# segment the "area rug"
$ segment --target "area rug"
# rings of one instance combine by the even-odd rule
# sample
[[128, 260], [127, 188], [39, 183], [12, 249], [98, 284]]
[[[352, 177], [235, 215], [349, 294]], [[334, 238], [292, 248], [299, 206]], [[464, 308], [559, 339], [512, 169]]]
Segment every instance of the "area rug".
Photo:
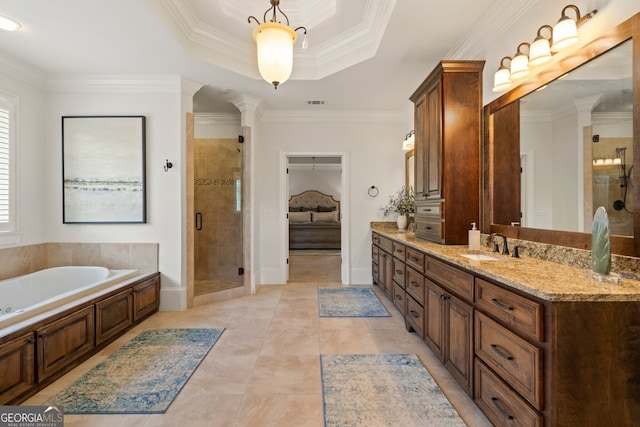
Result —
[[63, 407], [65, 414], [143, 414], [164, 413], [223, 332], [223, 328], [208, 329], [197, 328], [195, 329], [160, 329], [144, 331], [93, 368], [67, 388], [53, 397], [47, 405]]
[[322, 383], [325, 427], [348, 426], [417, 426], [462, 427], [466, 425], [432, 378], [416, 355], [398, 354], [379, 355], [363, 354], [321, 355]]
[[318, 288], [319, 313], [320, 317], [390, 317], [389, 313], [370, 287], [334, 287], [332, 288]]

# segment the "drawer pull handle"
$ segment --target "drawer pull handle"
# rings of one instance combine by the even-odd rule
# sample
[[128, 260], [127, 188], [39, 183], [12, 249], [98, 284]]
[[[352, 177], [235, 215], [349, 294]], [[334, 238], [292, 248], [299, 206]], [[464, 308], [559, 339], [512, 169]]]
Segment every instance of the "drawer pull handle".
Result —
[[402, 270], [396, 270], [396, 274], [400, 275], [403, 274]]
[[499, 402], [499, 399], [494, 397], [491, 397], [493, 403], [497, 409], [501, 412], [504, 417], [510, 420], [514, 419], [514, 417], [507, 412], [502, 406]]
[[495, 344], [491, 344], [491, 346], [495, 353], [496, 353], [501, 357], [507, 360], [513, 360], [513, 356], [510, 355], [503, 350], [498, 346]]
[[414, 310], [410, 310], [410, 314], [414, 317], [417, 318], [419, 318], [419, 313]]
[[513, 307], [507, 305], [502, 303], [495, 298], [492, 298], [491, 300], [494, 304], [502, 309], [510, 311], [514, 310], [513, 309]]
[[401, 301], [402, 300], [402, 296], [399, 294], [395, 295], [395, 297], [396, 299]]
[[411, 281], [411, 284], [415, 287], [419, 287], [418, 283], [414, 281]]
[[426, 226], [425, 228], [426, 230], [430, 230], [433, 228], [429, 226]]
[[439, 300], [444, 300], [446, 299], [446, 295], [442, 294], [441, 294], [439, 295], [438, 296]]

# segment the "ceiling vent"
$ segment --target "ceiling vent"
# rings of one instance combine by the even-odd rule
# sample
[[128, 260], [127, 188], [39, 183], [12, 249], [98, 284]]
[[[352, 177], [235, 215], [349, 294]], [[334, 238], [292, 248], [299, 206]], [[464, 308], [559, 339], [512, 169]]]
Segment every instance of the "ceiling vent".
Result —
[[324, 105], [326, 102], [326, 100], [322, 99], [308, 99], [307, 102], [308, 105]]

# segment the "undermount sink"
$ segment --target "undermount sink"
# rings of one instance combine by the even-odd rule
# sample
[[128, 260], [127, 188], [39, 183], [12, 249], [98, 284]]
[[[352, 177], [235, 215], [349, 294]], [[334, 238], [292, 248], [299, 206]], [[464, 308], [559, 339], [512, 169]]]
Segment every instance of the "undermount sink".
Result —
[[501, 259], [487, 254], [478, 253], [476, 254], [461, 254], [461, 256], [465, 257], [472, 260], [479, 261], [497, 261]]

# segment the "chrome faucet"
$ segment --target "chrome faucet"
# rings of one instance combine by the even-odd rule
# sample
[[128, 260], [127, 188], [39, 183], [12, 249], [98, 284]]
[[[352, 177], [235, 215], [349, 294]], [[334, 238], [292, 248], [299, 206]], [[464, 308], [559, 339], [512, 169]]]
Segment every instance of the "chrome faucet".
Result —
[[509, 251], [507, 242], [507, 238], [505, 235], [498, 233], [492, 233], [489, 237], [489, 241], [494, 243], [493, 244], [493, 252], [498, 252], [499, 248], [498, 243], [494, 242], [493, 241], [493, 237], [502, 237], [503, 241], [503, 245], [502, 252], [503, 255], [509, 255]]

